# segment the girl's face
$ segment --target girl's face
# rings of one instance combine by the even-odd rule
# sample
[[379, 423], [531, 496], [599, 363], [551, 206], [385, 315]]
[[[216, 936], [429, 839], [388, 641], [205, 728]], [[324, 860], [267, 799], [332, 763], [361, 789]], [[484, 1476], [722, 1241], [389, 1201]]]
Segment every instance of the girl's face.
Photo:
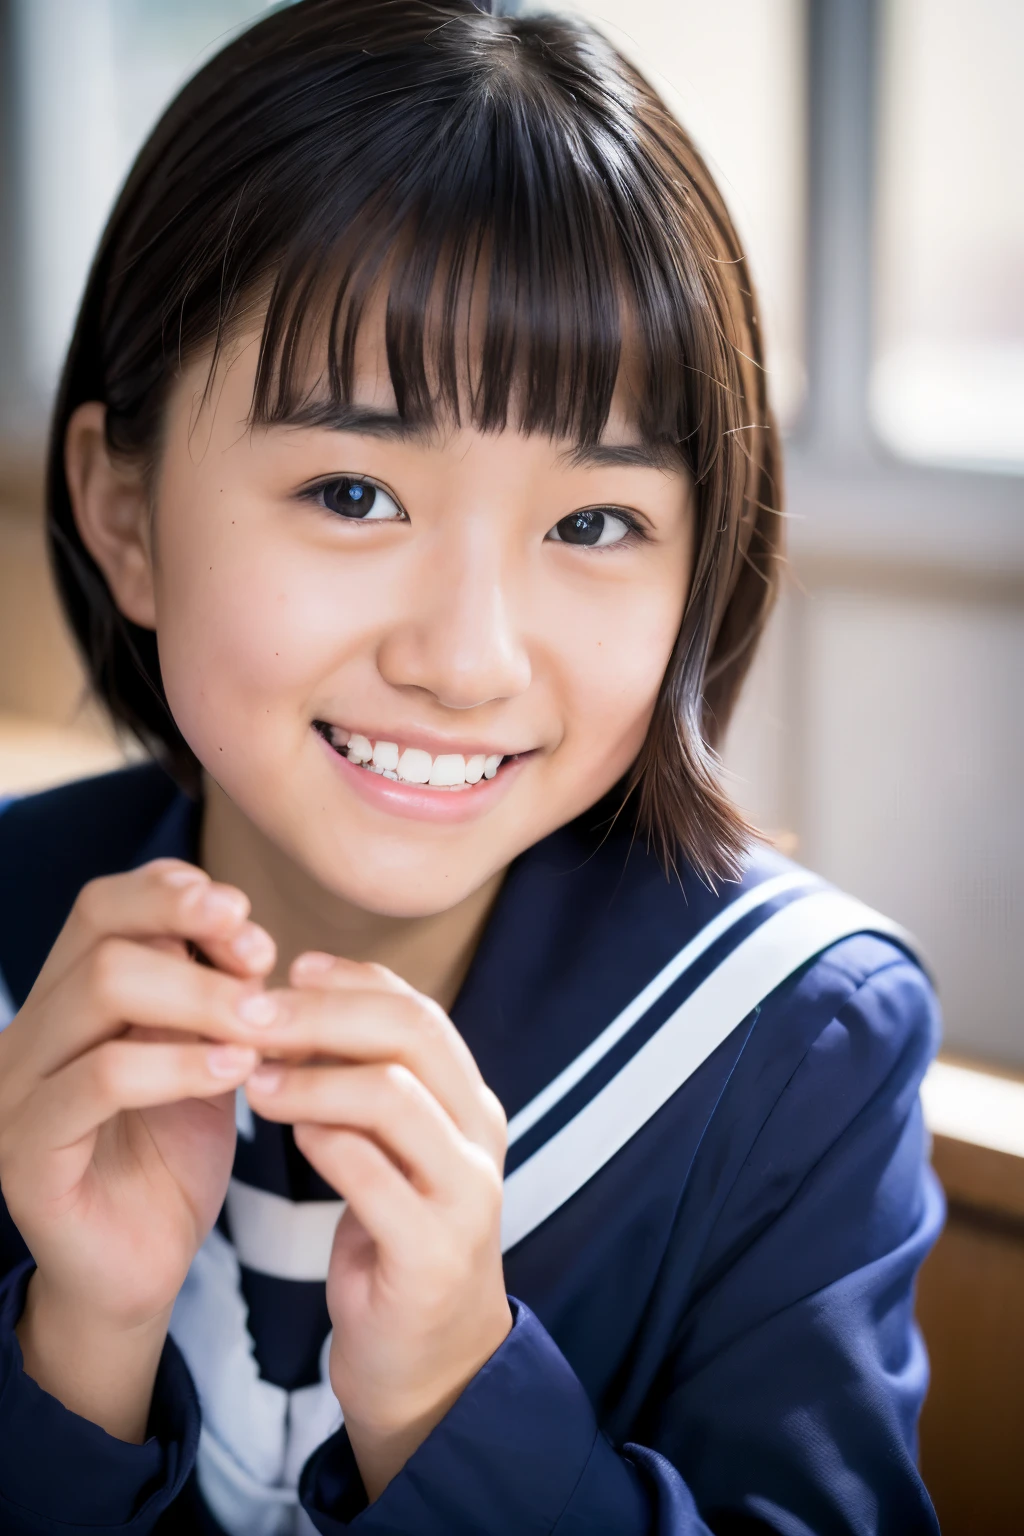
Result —
[[354, 406], [332, 426], [248, 428], [258, 344], [249, 339], [221, 367], [208, 403], [200, 407], [208, 362], [201, 358], [180, 378], [170, 402], [155, 498], [151, 601], [167, 698], [181, 731], [206, 769], [254, 824], [323, 887], [367, 910], [401, 917], [440, 912], [469, 895], [526, 848], [591, 806], [626, 773], [642, 745], [681, 620], [691, 569], [691, 493], [684, 471], [652, 462], [617, 409], [598, 452], [512, 430], [486, 435], [468, 426], [421, 434], [402, 423], [377, 349], [362, 348]]

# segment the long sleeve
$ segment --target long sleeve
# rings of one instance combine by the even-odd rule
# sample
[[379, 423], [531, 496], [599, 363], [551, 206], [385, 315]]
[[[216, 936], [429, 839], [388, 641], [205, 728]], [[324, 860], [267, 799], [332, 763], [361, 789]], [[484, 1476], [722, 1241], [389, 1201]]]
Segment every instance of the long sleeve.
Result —
[[135, 1446], [111, 1437], [98, 1426], [72, 1413], [25, 1374], [15, 1329], [33, 1265], [26, 1260], [0, 1281], [0, 1529], [9, 1536], [62, 1536], [97, 1531], [147, 1536], [183, 1490], [194, 1462], [199, 1432], [199, 1411], [190, 1377], [174, 1344], [168, 1341], [159, 1367], [147, 1441]]
[[927, 1383], [927, 1361], [912, 1318], [914, 1276], [942, 1221], [942, 1199], [927, 1167], [917, 1088], [936, 1038], [935, 1000], [918, 968], [899, 957], [850, 989], [849, 999], [814, 1040], [753, 1132], [749, 1155], [720, 1203], [691, 1292], [682, 1299], [651, 1389], [616, 1445], [607, 1437], [573, 1369], [536, 1317], [521, 1305], [507, 1340], [382, 1495], [369, 1507], [343, 1429], [308, 1462], [301, 1490], [305, 1507], [322, 1536], [353, 1530], [363, 1536], [449, 1536], [494, 1530], [505, 1536], [601, 1536], [729, 1536], [764, 1531], [786, 1536], [933, 1536], [938, 1526], [914, 1464], [916, 1419]]

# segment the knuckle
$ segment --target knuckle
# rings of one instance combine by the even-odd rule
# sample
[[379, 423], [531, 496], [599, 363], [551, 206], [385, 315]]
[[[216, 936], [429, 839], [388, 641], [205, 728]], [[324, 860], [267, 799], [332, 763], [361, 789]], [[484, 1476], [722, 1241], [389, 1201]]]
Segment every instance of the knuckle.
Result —
[[421, 1025], [421, 1017], [422, 1007], [419, 999], [413, 994], [406, 992], [394, 994], [393, 1000], [388, 1004], [389, 1010], [400, 1023], [402, 1028], [408, 1031], [418, 1030]]
[[99, 930], [106, 907], [111, 877], [99, 877], [88, 882], [82, 887], [75, 901], [73, 910], [78, 921], [91, 931]]
[[95, 947], [89, 960], [89, 988], [97, 999], [108, 1004], [115, 1002], [120, 994], [124, 967], [124, 947], [117, 939], [105, 938]]
[[380, 962], [364, 962], [367, 977], [377, 983], [382, 989], [405, 995], [409, 990], [407, 984], [392, 970]]
[[308, 1149], [312, 1149], [319, 1143], [321, 1128], [312, 1122], [304, 1121], [295, 1123], [292, 1128], [293, 1138], [298, 1149], [304, 1152]]
[[393, 1061], [384, 1064], [379, 1070], [379, 1090], [382, 1097], [390, 1099], [397, 1096], [404, 1104], [409, 1105], [419, 1100], [422, 1090], [419, 1080], [407, 1066], [400, 1062]]
[[114, 1042], [99, 1047], [92, 1053], [91, 1072], [93, 1089], [104, 1102], [116, 1101], [122, 1091], [125, 1077], [123, 1055]]
[[183, 861], [169, 856], [164, 856], [149, 861], [140, 868], [140, 873], [152, 879], [163, 880], [168, 875], [183, 871], [188, 871], [191, 867]]
[[171, 857], [161, 857], [141, 866], [136, 873], [142, 877], [148, 890], [152, 891], [155, 897], [165, 900], [169, 897], [175, 902], [195, 891], [197, 887], [210, 884], [209, 876], [202, 869], [183, 860]]
[[169, 912], [171, 923], [181, 925], [190, 919], [195, 922], [197, 915], [201, 915], [200, 898], [209, 887], [211, 881], [201, 876], [193, 880], [165, 884], [162, 891], [162, 898], [166, 905], [165, 909]]
[[508, 1125], [506, 1114], [502, 1105], [496, 1094], [484, 1084], [481, 1094], [484, 1114], [486, 1121], [502, 1151], [506, 1150]]
[[409, 1000], [411, 1006], [411, 1021], [427, 1045], [431, 1047], [440, 1047], [446, 1042], [453, 1027], [441, 1007], [429, 999], [414, 997]]
[[479, 1209], [489, 1212], [501, 1204], [503, 1195], [503, 1180], [500, 1171], [491, 1156], [483, 1148], [473, 1147], [468, 1151], [476, 1177], [467, 1182], [472, 1191], [474, 1201], [479, 1203]]
[[432, 1049], [430, 1038], [424, 1033], [422, 1011], [415, 996], [394, 995], [388, 1006], [388, 1016], [391, 1028], [395, 1030], [395, 1048], [406, 1061], [414, 1062], [421, 1057], [424, 1051]]

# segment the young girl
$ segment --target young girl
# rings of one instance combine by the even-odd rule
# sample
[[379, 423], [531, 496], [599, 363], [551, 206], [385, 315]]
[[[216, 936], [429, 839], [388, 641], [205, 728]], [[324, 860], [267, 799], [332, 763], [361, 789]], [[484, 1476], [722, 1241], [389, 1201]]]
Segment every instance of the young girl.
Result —
[[916, 1095], [937, 1031], [930, 987], [893, 926], [756, 844], [716, 782], [714, 754], [770, 606], [780, 558], [779, 468], [750, 279], [723, 204], [692, 144], [643, 80], [590, 28], [559, 19], [493, 19], [466, 0], [309, 0], [274, 12], [208, 64], [165, 114], [128, 178], [90, 275], [55, 414], [48, 491], [50, 537], [61, 594], [99, 695], [155, 761], [10, 805], [0, 819], [0, 962], [14, 1018], [0, 1037], [0, 1526], [5, 1532], [456, 1533], [921, 1533], [936, 1527], [913, 1460], [927, 1365], [912, 1320], [913, 1276], [940, 1222]]

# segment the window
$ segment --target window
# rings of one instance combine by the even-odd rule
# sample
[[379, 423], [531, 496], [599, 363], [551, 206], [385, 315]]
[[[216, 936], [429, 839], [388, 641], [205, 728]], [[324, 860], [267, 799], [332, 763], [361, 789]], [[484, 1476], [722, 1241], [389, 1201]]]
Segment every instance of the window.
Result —
[[1024, 56], [1024, 4], [1011, 0], [887, 0], [883, 28], [876, 295], [876, 352], [871, 381], [872, 424], [888, 447], [909, 458], [983, 468], [1024, 468], [1024, 197], [1021, 180], [1024, 121], [1021, 63]]
[[44, 0], [17, 0], [12, 15], [18, 102], [17, 142], [21, 150], [20, 264], [25, 275], [19, 349], [25, 361], [26, 410], [37, 413], [47, 404], [60, 368], [91, 257], [110, 208], [137, 150], [168, 100], [224, 38], [268, 7], [268, 0]]

